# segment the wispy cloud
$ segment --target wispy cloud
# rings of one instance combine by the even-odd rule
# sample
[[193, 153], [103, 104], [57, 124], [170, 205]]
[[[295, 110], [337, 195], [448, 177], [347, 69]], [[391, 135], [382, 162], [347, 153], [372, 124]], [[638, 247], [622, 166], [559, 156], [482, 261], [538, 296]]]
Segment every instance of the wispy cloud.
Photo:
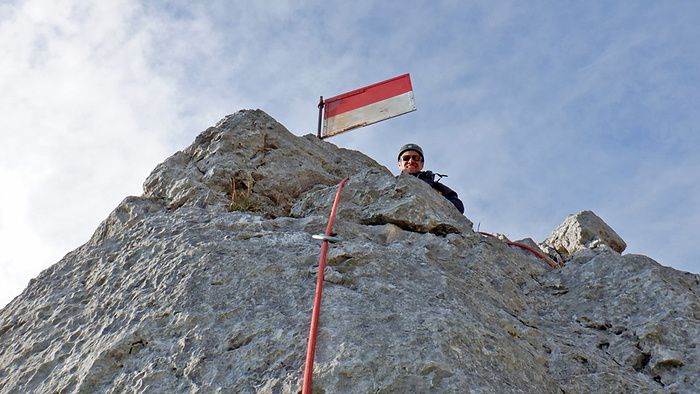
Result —
[[0, 233], [1, 265], [6, 272], [3, 301], [7, 301], [8, 294], [18, 294], [29, 278], [58, 260], [65, 253], [84, 242], [117, 203], [128, 194], [140, 194], [140, 185], [152, 168], [170, 152], [163, 142], [175, 125], [177, 105], [171, 82], [151, 72], [146, 55], [151, 47], [151, 33], [127, 3], [105, 1], [86, 6], [80, 1], [53, 3], [33, 0], [16, 3], [10, 16], [0, 24], [0, 45], [4, 54], [0, 59], [0, 101], [2, 140], [0, 162], [3, 190], [0, 195], [2, 210]]
[[364, 152], [395, 171], [396, 148], [409, 140], [424, 145], [430, 169], [450, 175], [444, 180], [464, 197], [468, 216], [485, 230], [542, 241], [567, 215], [592, 208], [628, 241], [629, 251], [649, 255], [664, 264], [699, 272], [694, 256], [699, 251], [692, 237], [698, 233], [700, 164], [695, 153], [700, 146], [697, 91], [700, 83], [697, 19], [700, 6], [692, 2], [652, 5], [633, 2], [596, 3], [417, 1], [409, 5], [369, 0], [338, 4], [315, 1], [230, 1], [145, 3], [132, 0], [108, 0], [92, 4], [67, 0], [56, 4], [41, 0], [21, 0], [0, 5], [0, 134], [0, 179], [5, 186], [0, 193], [1, 304], [20, 292], [30, 278], [84, 241], [125, 195], [141, 194], [141, 183], [156, 164], [191, 142], [195, 135], [225, 115], [243, 108], [262, 108], [298, 135], [315, 133], [318, 95], [332, 96], [410, 71], [419, 108], [416, 112], [333, 138], [330, 142]]

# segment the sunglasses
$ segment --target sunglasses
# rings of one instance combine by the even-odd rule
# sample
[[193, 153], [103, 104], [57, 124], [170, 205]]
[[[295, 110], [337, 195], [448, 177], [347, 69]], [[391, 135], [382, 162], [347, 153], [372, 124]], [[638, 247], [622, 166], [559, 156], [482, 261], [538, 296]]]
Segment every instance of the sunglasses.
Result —
[[422, 160], [421, 156], [419, 155], [404, 155], [401, 157], [402, 161], [407, 162], [411, 160], [413, 160], [417, 162], [421, 162]]

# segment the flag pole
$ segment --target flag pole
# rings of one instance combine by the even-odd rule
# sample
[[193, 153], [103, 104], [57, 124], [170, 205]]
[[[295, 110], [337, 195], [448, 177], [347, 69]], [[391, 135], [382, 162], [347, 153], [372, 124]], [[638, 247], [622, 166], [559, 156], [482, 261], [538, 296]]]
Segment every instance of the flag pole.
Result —
[[320, 96], [320, 100], [318, 106], [319, 110], [318, 127], [317, 135], [319, 139], [324, 139], [321, 135], [322, 123], [322, 116], [324, 105], [324, 103], [323, 96]]

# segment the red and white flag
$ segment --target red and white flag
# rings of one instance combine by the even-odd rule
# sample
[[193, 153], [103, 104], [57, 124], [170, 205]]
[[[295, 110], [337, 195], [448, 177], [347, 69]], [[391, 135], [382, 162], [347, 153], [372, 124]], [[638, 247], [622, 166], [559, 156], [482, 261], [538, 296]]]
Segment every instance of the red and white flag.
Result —
[[324, 120], [323, 133], [318, 137], [325, 138], [356, 128], [361, 127], [416, 110], [416, 106], [409, 74], [400, 76], [337, 96], [328, 99], [323, 102], [324, 109], [323, 116]]

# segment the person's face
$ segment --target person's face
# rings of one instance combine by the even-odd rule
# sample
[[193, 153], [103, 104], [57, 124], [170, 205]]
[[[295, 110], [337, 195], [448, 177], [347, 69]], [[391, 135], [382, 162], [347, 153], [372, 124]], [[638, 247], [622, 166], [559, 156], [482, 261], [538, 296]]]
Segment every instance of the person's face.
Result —
[[414, 174], [419, 172], [423, 169], [424, 163], [420, 155], [417, 151], [409, 150], [403, 153], [399, 159], [398, 165], [401, 172], [410, 174]]

